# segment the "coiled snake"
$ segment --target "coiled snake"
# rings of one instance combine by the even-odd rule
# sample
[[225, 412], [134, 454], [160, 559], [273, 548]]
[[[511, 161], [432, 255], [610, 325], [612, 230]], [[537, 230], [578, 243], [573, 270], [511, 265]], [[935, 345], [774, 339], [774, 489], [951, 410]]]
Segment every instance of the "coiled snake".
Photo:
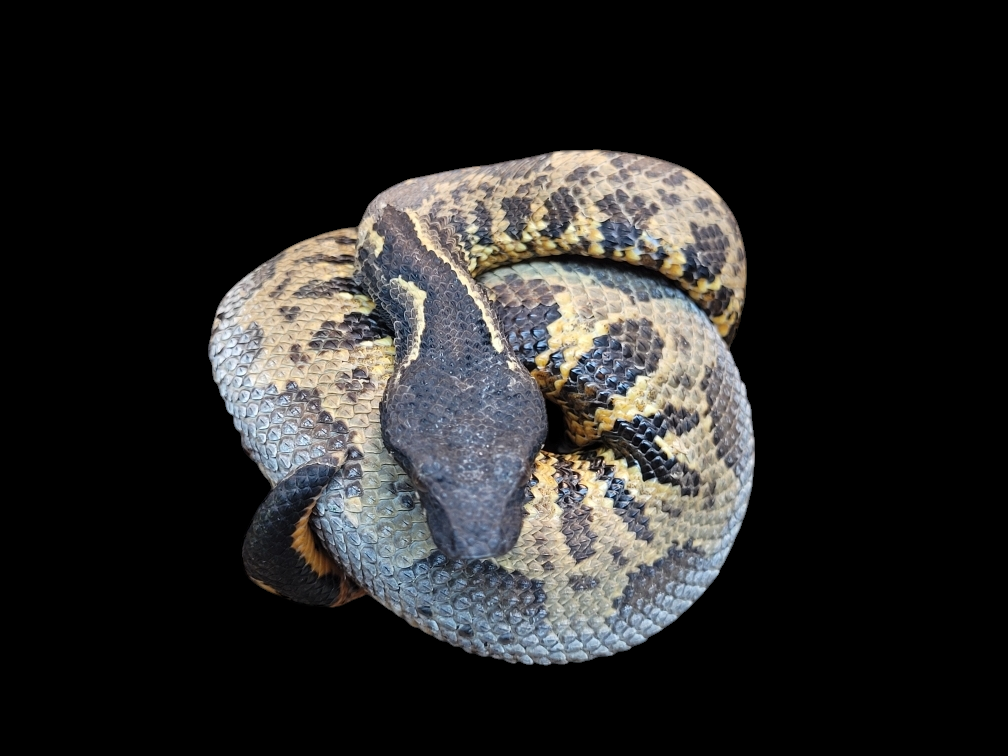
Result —
[[[366, 592], [412, 624], [467, 651], [525, 663], [566, 663], [610, 654], [641, 642], [679, 616], [717, 576], [741, 524], [753, 482], [754, 446], [750, 408], [728, 346], [738, 325], [744, 296], [746, 263], [739, 227], [727, 206], [703, 181], [683, 168], [650, 158], [607, 152], [566, 152], [412, 179], [372, 200], [359, 227], [325, 234], [289, 248], [242, 279], [220, 302], [209, 345], [213, 374], [246, 450], [274, 487], [255, 515], [242, 549], [247, 571], [260, 586], [298, 601], [335, 606]], [[558, 406], [566, 424], [566, 440], [548, 444], [544, 398]]]

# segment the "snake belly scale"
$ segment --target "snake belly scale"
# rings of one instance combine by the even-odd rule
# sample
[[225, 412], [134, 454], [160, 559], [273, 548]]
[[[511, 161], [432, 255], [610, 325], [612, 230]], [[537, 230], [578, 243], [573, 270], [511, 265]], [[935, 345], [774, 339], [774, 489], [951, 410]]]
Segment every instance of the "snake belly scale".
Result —
[[[367, 593], [417, 628], [470, 652], [525, 663], [567, 663], [611, 654], [642, 642], [680, 616], [717, 576], [744, 518], [753, 481], [754, 440], [749, 402], [728, 348], [738, 326], [745, 292], [745, 254], [738, 225], [726, 204], [702, 180], [683, 168], [652, 158], [609, 152], [566, 152], [414, 179], [387, 190], [370, 203], [359, 227], [323, 234], [285, 250], [237, 283], [217, 308], [209, 349], [213, 375], [245, 449], [274, 487], [253, 518], [242, 552], [250, 578], [266, 589], [302, 602], [333, 606]], [[546, 399], [561, 409], [567, 439], [546, 449]]]

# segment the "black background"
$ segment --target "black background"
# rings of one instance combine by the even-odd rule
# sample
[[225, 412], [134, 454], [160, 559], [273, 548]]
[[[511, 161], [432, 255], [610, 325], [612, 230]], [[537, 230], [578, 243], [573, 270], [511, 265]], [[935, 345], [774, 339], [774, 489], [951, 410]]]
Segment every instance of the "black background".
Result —
[[[752, 140], [726, 143], [723, 129], [714, 138], [695, 128], [678, 138], [662, 124], [643, 128], [641, 133], [579, 141], [552, 134], [547, 124], [540, 139], [528, 139], [499, 126], [486, 137], [453, 123], [437, 142], [429, 143], [427, 127], [412, 134], [407, 123], [393, 137], [370, 131], [367, 112], [351, 123], [338, 119], [328, 130], [316, 126], [303, 138], [291, 127], [274, 137], [266, 132], [236, 148], [221, 134], [209, 189], [203, 218], [217, 241], [213, 250], [199, 249], [198, 307], [205, 317], [204, 345], [220, 298], [245, 274], [286, 247], [316, 234], [356, 225], [368, 201], [383, 189], [408, 178], [471, 165], [487, 164], [561, 149], [602, 148], [641, 153], [682, 165], [704, 178], [730, 205], [741, 227], [749, 261], [748, 298], [732, 352], [749, 392], [756, 430], [762, 431], [770, 409], [762, 404], [757, 387], [763, 374], [776, 370], [775, 358], [757, 350], [772, 342], [760, 320], [761, 302], [769, 298], [765, 225], [762, 158]], [[336, 610], [307, 608], [266, 593], [246, 579], [240, 557], [242, 538], [255, 509], [270, 487], [245, 454], [208, 369], [205, 346], [193, 346], [194, 361], [204, 360], [203, 409], [196, 441], [196, 492], [191, 503], [209, 515], [205, 530], [179, 536], [201, 568], [199, 582], [187, 590], [211, 607], [203, 615], [182, 613], [183, 626], [224, 657], [245, 660], [252, 675], [260, 665], [293, 666], [301, 677], [325, 679], [332, 672], [364, 664], [372, 673], [406, 680], [488, 685], [520, 678], [525, 666], [472, 656], [423, 634], [366, 596]], [[773, 631], [775, 594], [779, 591], [779, 549], [764, 511], [770, 499], [770, 470], [756, 474], [748, 515], [720, 576], [692, 608], [645, 644], [607, 659], [533, 672], [535, 679], [589, 685], [597, 674], [644, 675], [686, 686], [714, 683], [731, 675], [739, 657], [762, 654], [754, 639]]]

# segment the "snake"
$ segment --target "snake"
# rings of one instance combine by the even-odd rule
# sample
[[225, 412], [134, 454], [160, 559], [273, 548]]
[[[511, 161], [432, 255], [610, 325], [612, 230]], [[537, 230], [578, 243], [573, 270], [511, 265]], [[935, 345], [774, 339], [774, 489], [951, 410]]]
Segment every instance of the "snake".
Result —
[[251, 271], [224, 296], [214, 318], [209, 347], [212, 373], [244, 449], [273, 487], [255, 513], [241, 549], [246, 571], [257, 586], [308, 605], [337, 606], [368, 594], [410, 624], [469, 653], [528, 664], [562, 664], [611, 655], [638, 645], [680, 617], [718, 576], [740, 528], [752, 490], [755, 458], [751, 407], [729, 348], [737, 331], [745, 297], [746, 258], [738, 223], [725, 202], [703, 180], [685, 168], [655, 158], [608, 151], [567, 151], [407, 180], [372, 199], [357, 228], [332, 231], [294, 245]]

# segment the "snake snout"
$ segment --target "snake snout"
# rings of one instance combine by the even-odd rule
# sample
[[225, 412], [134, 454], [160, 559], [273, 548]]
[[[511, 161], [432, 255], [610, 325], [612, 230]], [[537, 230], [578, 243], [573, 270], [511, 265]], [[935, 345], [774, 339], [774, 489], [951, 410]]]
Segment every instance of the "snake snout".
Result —
[[413, 478], [426, 514], [434, 543], [450, 558], [483, 558], [503, 555], [513, 548], [520, 534], [525, 493], [531, 474], [531, 460], [523, 460], [511, 450], [491, 452], [487, 450], [472, 451], [464, 458], [458, 458], [456, 449], [455, 463], [442, 461], [453, 457], [429, 457], [415, 466]]

